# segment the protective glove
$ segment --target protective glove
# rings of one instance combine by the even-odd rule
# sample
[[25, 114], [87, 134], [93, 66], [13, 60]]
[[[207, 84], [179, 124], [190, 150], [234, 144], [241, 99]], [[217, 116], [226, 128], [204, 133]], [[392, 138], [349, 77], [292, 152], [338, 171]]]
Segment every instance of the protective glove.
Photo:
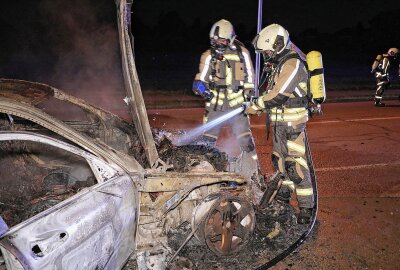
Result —
[[207, 89], [207, 85], [203, 81], [195, 80], [194, 82], [193, 80], [192, 91], [197, 95], [203, 96], [203, 94]]
[[213, 93], [209, 91], [207, 84], [205, 82], [197, 80], [195, 80], [192, 87], [193, 91], [196, 95], [199, 95], [204, 98], [208, 100], [211, 100], [213, 97]]
[[253, 114], [260, 115], [262, 112], [262, 110], [258, 110], [253, 107], [249, 106], [251, 107], [247, 107], [244, 112], [245, 114], [249, 114], [249, 115]]
[[262, 108], [260, 108], [257, 104], [258, 98], [256, 97], [251, 97], [250, 100], [250, 102], [246, 102], [247, 105], [245, 110], [244, 113], [247, 114], [255, 114], [260, 115], [262, 112]]

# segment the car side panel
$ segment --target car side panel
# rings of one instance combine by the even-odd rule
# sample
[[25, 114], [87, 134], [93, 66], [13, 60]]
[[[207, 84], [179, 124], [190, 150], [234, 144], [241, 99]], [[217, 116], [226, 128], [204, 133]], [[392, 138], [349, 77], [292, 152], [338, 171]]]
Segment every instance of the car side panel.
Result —
[[126, 175], [114, 178], [93, 187], [82, 195], [78, 194], [57, 205], [45, 212], [41, 218], [34, 217], [26, 221], [22, 227], [18, 226], [16, 230], [11, 229], [1, 240], [0, 244], [14, 255], [26, 269], [120, 269], [135, 249], [136, 232], [138, 217], [138, 192], [133, 180], [138, 180], [139, 176], [133, 176], [134, 179]]

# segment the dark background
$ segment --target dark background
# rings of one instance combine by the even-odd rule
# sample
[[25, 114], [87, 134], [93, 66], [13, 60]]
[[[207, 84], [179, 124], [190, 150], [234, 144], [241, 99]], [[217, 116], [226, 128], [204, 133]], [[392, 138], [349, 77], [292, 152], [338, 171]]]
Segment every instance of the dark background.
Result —
[[[113, 0], [44, 0], [26, 1], [16, 0], [3, 3], [0, 9], [0, 77], [30, 80], [46, 83], [78, 94], [82, 97], [93, 95], [94, 91], [109, 91], [122, 89], [122, 85], [115, 5]], [[306, 53], [311, 50], [322, 51], [325, 69], [325, 77], [328, 90], [374, 88], [373, 78], [369, 71], [373, 60], [378, 53], [384, 53], [391, 47], [400, 47], [400, 1], [386, 1], [356, 0], [352, 1], [330, 0], [324, 1], [309, 0], [305, 1], [264, 1], [263, 16], [263, 27], [271, 23], [278, 23], [287, 28], [291, 36], [292, 41]], [[133, 2], [132, 26], [135, 39], [136, 63], [143, 90], [169, 90], [190, 91], [192, 80], [198, 68], [198, 63], [201, 53], [209, 47], [208, 34], [212, 24], [223, 17], [233, 23], [239, 39], [252, 51], [250, 43], [256, 33], [257, 7], [258, 1], [252, 0], [241, 1], [215, 0], [189, 1], [179, 0], [142, 0]]]

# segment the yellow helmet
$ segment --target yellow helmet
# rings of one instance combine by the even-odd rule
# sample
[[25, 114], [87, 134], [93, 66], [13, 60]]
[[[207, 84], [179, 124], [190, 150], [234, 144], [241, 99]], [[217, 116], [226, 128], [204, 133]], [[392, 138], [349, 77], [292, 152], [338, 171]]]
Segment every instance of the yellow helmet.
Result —
[[230, 45], [231, 44], [232, 44], [236, 37], [236, 35], [232, 24], [228, 21], [224, 19], [222, 19], [213, 24], [213, 25], [210, 31], [209, 36], [211, 40], [224, 39], [228, 40]]
[[278, 24], [271, 24], [261, 30], [258, 34], [253, 40], [253, 45], [257, 53], [258, 52], [267, 51], [271, 51], [277, 54], [281, 53], [286, 47], [290, 41], [288, 32], [285, 28]]

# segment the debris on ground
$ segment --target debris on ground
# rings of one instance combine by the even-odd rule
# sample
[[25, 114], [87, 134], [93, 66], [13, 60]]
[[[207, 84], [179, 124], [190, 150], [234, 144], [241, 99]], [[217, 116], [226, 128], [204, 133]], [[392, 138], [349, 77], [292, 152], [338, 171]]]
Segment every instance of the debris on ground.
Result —
[[[269, 207], [260, 211], [256, 211], [256, 228], [246, 247], [240, 251], [240, 253], [229, 256], [223, 257], [218, 256], [209, 250], [209, 248], [200, 240], [194, 237], [184, 246], [178, 255], [171, 263], [168, 269], [172, 270], [179, 269], [194, 269], [198, 270], [219, 269], [254, 269], [270, 260], [282, 252], [298, 239], [307, 229], [308, 225], [301, 225], [297, 224], [295, 208], [289, 204], [274, 201]], [[191, 227], [189, 223], [183, 223], [177, 228], [168, 232], [168, 243], [175, 253], [191, 232]], [[122, 270], [136, 270], [136, 264], [134, 260], [130, 260]]]

